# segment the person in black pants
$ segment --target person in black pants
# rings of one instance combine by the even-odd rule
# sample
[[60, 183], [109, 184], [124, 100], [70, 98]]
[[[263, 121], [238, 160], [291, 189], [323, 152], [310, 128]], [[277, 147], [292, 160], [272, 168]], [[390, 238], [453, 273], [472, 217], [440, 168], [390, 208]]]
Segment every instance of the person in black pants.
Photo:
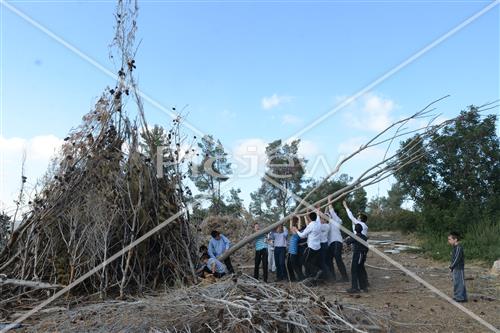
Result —
[[[366, 271], [364, 266], [366, 259], [366, 255], [368, 251], [368, 248], [357, 240], [351, 237], [349, 237], [346, 241], [347, 244], [352, 244], [353, 252], [352, 262], [351, 267], [351, 276], [352, 284], [351, 288], [346, 291], [349, 293], [357, 293], [361, 291], [367, 292], [367, 276]], [[362, 227], [359, 223], [355, 225], [356, 236], [360, 238], [365, 241], [368, 240], [366, 236], [362, 234]]]
[[320, 250], [321, 246], [320, 244], [321, 224], [319, 216], [316, 212], [311, 212], [307, 215], [309, 219], [309, 223], [305, 229], [301, 232], [295, 226], [293, 231], [301, 238], [307, 238], [307, 248], [304, 253], [305, 257], [304, 261], [306, 268], [306, 277], [314, 277], [316, 273], [321, 272], [320, 263]]
[[286, 264], [286, 250], [288, 234], [288, 230], [282, 225], [279, 225], [276, 230], [271, 232], [270, 238], [274, 241], [274, 253], [276, 265], [277, 281], [281, 281], [287, 279]]
[[336, 264], [341, 276], [340, 282], [347, 282], [348, 278], [346, 268], [344, 263], [342, 259], [343, 241], [341, 230], [342, 220], [338, 217], [338, 212], [334, 209], [331, 196], [329, 196], [329, 203], [328, 210], [324, 213], [329, 216], [329, 224], [330, 228], [328, 238], [329, 249], [328, 256], [328, 264], [333, 276], [335, 277], [335, 271], [333, 263], [333, 259], [335, 259]]
[[[264, 282], [267, 282], [268, 274], [268, 257], [267, 244], [265, 235], [261, 235], [255, 239], [255, 255], [254, 274], [254, 278], [258, 280], [259, 278], [259, 269], [262, 261], [263, 274], [263, 278]], [[257, 223], [255, 223], [254, 228], [255, 232], [258, 232], [260, 229], [260, 225]]]
[[[301, 271], [304, 271], [306, 266], [305, 263], [305, 253], [308, 246], [307, 245], [307, 237], [305, 238], [301, 238], [299, 239], [298, 248], [298, 263], [300, 266]], [[305, 218], [304, 217], [304, 222], [305, 223], [301, 224], [301, 220], [300, 216], [298, 217], [299, 221], [298, 228], [301, 233], [305, 230], [306, 226]]]
[[298, 251], [300, 238], [294, 230], [297, 228], [300, 221], [298, 217], [294, 216], [290, 221], [290, 229], [292, 234], [289, 238], [287, 259], [286, 264], [286, 268], [289, 281], [302, 281], [305, 277], [302, 270], [302, 266], [299, 259]]

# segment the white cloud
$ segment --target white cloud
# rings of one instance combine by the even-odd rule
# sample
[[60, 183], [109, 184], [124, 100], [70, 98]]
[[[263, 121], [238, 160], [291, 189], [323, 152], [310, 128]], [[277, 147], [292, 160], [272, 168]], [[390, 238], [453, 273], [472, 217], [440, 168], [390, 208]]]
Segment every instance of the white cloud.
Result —
[[[318, 146], [315, 142], [311, 140], [301, 139], [298, 150], [298, 155], [305, 158], [310, 158], [314, 157], [320, 153], [320, 150]], [[286, 143], [290, 143], [298, 138], [289, 138]]]
[[263, 97], [261, 100], [261, 105], [263, 109], [268, 110], [276, 107], [282, 104], [290, 102], [293, 98], [294, 97], [288, 96], [283, 96], [277, 95], [276, 93], [269, 97]]
[[347, 108], [346, 119], [349, 125], [358, 129], [378, 132], [384, 129], [394, 122], [392, 114], [396, 107], [395, 101], [370, 93], [366, 94], [357, 101], [352, 102]]
[[260, 138], [247, 138], [249, 139], [238, 140], [232, 151], [232, 158], [234, 170], [234, 174], [242, 178], [249, 178], [259, 176], [259, 177], [264, 173], [266, 162], [266, 153], [265, 153], [267, 142]]
[[303, 120], [299, 117], [294, 115], [288, 114], [286, 114], [282, 116], [282, 124], [288, 125], [292, 125], [301, 123], [302, 121]]
[[26, 151], [25, 174], [28, 178], [28, 185], [34, 185], [39, 177], [43, 176], [47, 169], [51, 158], [55, 155], [56, 151], [61, 147], [63, 140], [53, 135], [42, 135], [27, 139], [18, 137], [6, 138], [0, 135], [0, 195], [1, 209], [7, 209], [11, 208], [20, 186], [21, 170], [23, 154]]
[[252, 155], [265, 155], [265, 149], [268, 143], [262, 139], [258, 138], [250, 138], [248, 139], [239, 140], [233, 150], [233, 154], [237, 156]]

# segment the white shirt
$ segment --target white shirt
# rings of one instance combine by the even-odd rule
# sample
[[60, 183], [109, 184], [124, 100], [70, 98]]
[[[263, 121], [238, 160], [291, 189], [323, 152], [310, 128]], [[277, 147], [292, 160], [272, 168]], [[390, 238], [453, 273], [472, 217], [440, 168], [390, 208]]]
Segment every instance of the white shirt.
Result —
[[355, 230], [355, 226], [356, 224], [360, 224], [362, 227], [363, 228], [361, 233], [367, 237], [368, 237], [368, 226], [363, 222], [355, 218], [351, 211], [347, 208], [346, 211], [348, 216], [351, 220], [353, 223], [353, 224], [352, 228], [354, 233], [356, 233]]
[[319, 250], [321, 246], [320, 243], [320, 236], [321, 232], [320, 227], [321, 229], [320, 220], [319, 214], [318, 212], [316, 221], [314, 221], [308, 224], [306, 228], [305, 228], [303, 232], [297, 231], [297, 235], [301, 238], [306, 238], [307, 236], [307, 246], [313, 250]]
[[288, 231], [286, 227], [284, 227], [283, 230], [283, 232], [279, 233], [274, 231], [270, 233], [270, 237], [273, 241], [274, 245], [274, 247], [286, 247], [287, 245], [287, 241]]
[[330, 216], [329, 225], [330, 228], [328, 236], [328, 244], [330, 244], [335, 241], [342, 242], [343, 242], [343, 239], [341, 233], [340, 226], [341, 226], [343, 222], [342, 221], [337, 215], [333, 209], [329, 209], [329, 213], [328, 215]]
[[330, 228], [329, 224], [325, 223], [321, 223], [320, 230], [320, 243], [327, 243], [328, 241], [329, 232]]

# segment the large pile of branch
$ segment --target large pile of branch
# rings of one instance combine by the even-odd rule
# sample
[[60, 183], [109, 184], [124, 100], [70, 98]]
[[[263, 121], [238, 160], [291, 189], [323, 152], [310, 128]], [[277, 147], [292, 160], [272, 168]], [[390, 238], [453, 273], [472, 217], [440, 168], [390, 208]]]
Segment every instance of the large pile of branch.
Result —
[[177, 332], [228, 332], [232, 333], [259, 332], [360, 332], [387, 331], [390, 320], [387, 316], [361, 306], [343, 303], [333, 298], [326, 299], [301, 284], [294, 284], [289, 286], [266, 284], [261, 283], [246, 275], [230, 278], [211, 284], [202, 284], [188, 288], [175, 290], [164, 295], [131, 302], [108, 302], [90, 305], [77, 309], [65, 311], [60, 314], [45, 315], [32, 326], [25, 327], [27, 332], [47, 331], [68, 332], [78, 331], [95, 332], [154, 332], [158, 333]]
[[[180, 151], [183, 138], [179, 134], [179, 120], [175, 120], [172, 130], [161, 135], [148, 129], [132, 73], [135, 68], [131, 47], [135, 30], [135, 8], [127, 10], [120, 0], [118, 8], [116, 43], [120, 52], [121, 62], [116, 86], [105, 91], [91, 111], [83, 117], [83, 123], [69, 133], [51, 171], [47, 175], [39, 192], [29, 203], [21, 222], [0, 254], [0, 271], [11, 279], [38, 281], [60, 285], [69, 284], [153, 228], [184, 208], [182, 174], [177, 163], [170, 163], [171, 167], [161, 166], [164, 161], [177, 162], [183, 155]], [[135, 293], [161, 285], [185, 281], [193, 276], [192, 260], [196, 254], [195, 240], [186, 216], [182, 214], [177, 220], [135, 247], [72, 290], [73, 293], [100, 294], [103, 298], [108, 291], [117, 292], [122, 298], [129, 292]], [[124, 111], [129, 97], [134, 95], [139, 119], [131, 120]], [[27, 290], [14, 285], [0, 286], [2, 296], [20, 294]], [[157, 150], [160, 145], [165, 145], [160, 156], [157, 164]], [[3, 302], [2, 306], [10, 306]]]
[[380, 329], [384, 326], [380, 317], [361, 308], [328, 301], [323, 297], [319, 297], [311, 290], [301, 284], [295, 284], [285, 288], [268, 284], [263, 284], [246, 275], [242, 275], [207, 287], [199, 286], [177, 292], [170, 295], [168, 317], [175, 318], [170, 328], [164, 332], [328, 332], [351, 331], [364, 331], [363, 329], [376, 327]]

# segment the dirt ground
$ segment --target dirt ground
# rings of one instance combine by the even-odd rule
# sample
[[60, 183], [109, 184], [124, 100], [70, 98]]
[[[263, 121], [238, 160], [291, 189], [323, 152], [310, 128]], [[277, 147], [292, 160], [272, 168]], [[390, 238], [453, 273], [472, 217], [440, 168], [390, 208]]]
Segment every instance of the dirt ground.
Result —
[[[359, 303], [386, 313], [392, 320], [393, 332], [491, 332], [469, 316], [438, 296], [422, 285], [371, 251], [368, 256], [366, 264], [379, 268], [367, 267], [370, 285], [369, 292], [352, 295], [345, 293], [348, 283], [337, 283], [317, 287], [319, 293], [331, 298], [350, 303]], [[466, 286], [469, 296], [469, 303], [461, 303], [467, 308], [494, 326], [500, 329], [500, 278], [490, 275], [489, 268], [481, 265], [475, 265], [466, 261], [465, 273], [466, 277]], [[403, 252], [388, 255], [425, 280], [440, 290], [451, 296], [453, 291], [447, 263], [433, 261], [416, 252], [401, 251]], [[370, 240], [390, 240], [403, 243], [411, 244], [412, 240], [400, 234], [392, 232], [370, 233]], [[394, 245], [376, 246], [382, 250], [393, 249]], [[350, 258], [344, 258], [347, 267]]]
[[[336, 300], [342, 303], [361, 304], [387, 318], [388, 332], [490, 332], [486, 328], [470, 317], [394, 267], [370, 250], [367, 261], [367, 268], [370, 284], [369, 292], [352, 295], [345, 292], [350, 283], [327, 283], [313, 287], [314, 292], [332, 301]], [[14, 332], [162, 332], [166, 329], [164, 315], [166, 307], [175, 305], [163, 303], [161, 295], [128, 302], [109, 302], [82, 306], [68, 310], [63, 309], [50, 313], [37, 314], [26, 322], [24, 328]], [[466, 283], [470, 299], [464, 306], [494, 326], [500, 329], [500, 303], [499, 299], [500, 278], [489, 274], [489, 268], [466, 261]], [[446, 294], [451, 295], [451, 282], [447, 263], [434, 261], [413, 250], [388, 255]], [[386, 244], [376, 245], [382, 251], [394, 249], [399, 244], [412, 244], [412, 240], [398, 233], [390, 232], [370, 233], [370, 240], [376, 242], [387, 241]], [[248, 256], [244, 256], [248, 261], [240, 264], [245, 273], [251, 273]], [[348, 269], [350, 265], [350, 255], [346, 254], [344, 260]], [[285, 283], [289, 287], [293, 288], [293, 284]], [[272, 272], [270, 281], [275, 280]]]

